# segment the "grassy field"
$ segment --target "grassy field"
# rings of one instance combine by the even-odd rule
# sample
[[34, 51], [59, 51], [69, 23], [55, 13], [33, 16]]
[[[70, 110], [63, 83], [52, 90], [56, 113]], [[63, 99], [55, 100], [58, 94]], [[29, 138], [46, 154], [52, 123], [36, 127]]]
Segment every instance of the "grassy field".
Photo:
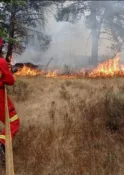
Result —
[[[23, 78], [17, 78], [17, 83], [13, 88], [9, 88], [9, 93], [14, 102], [21, 121], [21, 127], [13, 143], [14, 151], [15, 174], [18, 175], [124, 175], [124, 79], [98, 79], [74, 80], [54, 79], [39, 77]], [[2, 167], [0, 170], [0, 175], [4, 175], [5, 173]]]

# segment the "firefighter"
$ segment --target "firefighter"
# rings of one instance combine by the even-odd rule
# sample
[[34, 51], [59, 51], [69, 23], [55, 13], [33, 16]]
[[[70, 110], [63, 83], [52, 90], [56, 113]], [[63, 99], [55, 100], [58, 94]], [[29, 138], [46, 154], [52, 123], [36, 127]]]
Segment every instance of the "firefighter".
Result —
[[[9, 85], [10, 86], [14, 85], [15, 81], [15, 79], [11, 71], [10, 72], [10, 67], [5, 59], [1, 56], [2, 54], [0, 53], [0, 120], [4, 125], [5, 123], [5, 85]], [[18, 131], [20, 123], [20, 121], [16, 111], [14, 105], [10, 99], [11, 98], [7, 97], [8, 99], [8, 106], [9, 112], [10, 126], [12, 139]], [[5, 132], [5, 128], [0, 135], [0, 162], [1, 160], [4, 164], [5, 162], [5, 139], [6, 141]], [[2, 46], [3, 48], [3, 44], [2, 42]], [[2, 53], [2, 50], [1, 51]]]

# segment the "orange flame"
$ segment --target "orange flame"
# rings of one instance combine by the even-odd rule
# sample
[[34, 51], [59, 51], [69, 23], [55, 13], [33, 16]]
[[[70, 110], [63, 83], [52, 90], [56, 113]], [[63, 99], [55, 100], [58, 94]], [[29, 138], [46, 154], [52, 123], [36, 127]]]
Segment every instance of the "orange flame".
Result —
[[118, 53], [115, 58], [111, 59], [108, 60], [102, 63], [101, 63], [94, 69], [89, 73], [84, 69], [80, 71], [74, 73], [68, 74], [58, 74], [60, 73], [56, 70], [54, 71], [50, 71], [46, 73], [43, 71], [42, 71], [25, 66], [19, 70], [16, 74], [18, 76], [30, 76], [41, 75], [47, 77], [51, 77], [58, 78], [56, 77], [67, 78], [81, 78], [88, 77], [92, 78], [103, 77], [107, 77], [120, 76], [124, 76], [124, 65], [121, 65], [119, 64], [120, 54]]
[[24, 65], [23, 68], [19, 68], [21, 69], [17, 72], [16, 73], [17, 76], [26, 76], [30, 75], [33, 76], [37, 75], [41, 75], [45, 72], [37, 70], [32, 68], [28, 68], [30, 67]]
[[99, 64], [97, 68], [96, 68], [90, 73], [89, 77], [111, 77], [115, 75], [118, 75], [121, 70], [121, 66], [119, 66], [119, 64], [120, 54], [118, 53], [114, 59], [110, 59], [106, 61], [103, 63]]

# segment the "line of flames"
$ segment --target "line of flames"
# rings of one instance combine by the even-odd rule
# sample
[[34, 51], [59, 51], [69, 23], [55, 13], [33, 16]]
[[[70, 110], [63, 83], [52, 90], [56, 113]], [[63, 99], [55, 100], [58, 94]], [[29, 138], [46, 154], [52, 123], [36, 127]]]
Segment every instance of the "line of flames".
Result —
[[52, 71], [47, 72], [31, 68], [28, 67], [24, 65], [24, 67], [19, 70], [16, 74], [18, 76], [32, 76], [41, 75], [47, 77], [51, 77], [58, 78], [56, 77], [71, 78], [79, 78], [88, 77], [92, 78], [101, 77], [107, 77], [120, 76], [124, 76], [124, 65], [121, 65], [119, 64], [120, 54], [117, 54], [115, 58], [107, 60], [100, 64], [94, 69], [90, 72], [88, 72], [85, 70], [81, 70], [77, 72], [69, 74], [59, 74], [59, 72], [58, 70]]

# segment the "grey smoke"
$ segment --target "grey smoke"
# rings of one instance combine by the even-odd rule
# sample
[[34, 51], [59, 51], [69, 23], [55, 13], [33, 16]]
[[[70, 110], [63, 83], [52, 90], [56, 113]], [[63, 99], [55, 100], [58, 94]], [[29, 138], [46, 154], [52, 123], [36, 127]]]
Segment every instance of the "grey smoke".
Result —
[[[71, 24], [67, 22], [56, 22], [54, 18], [55, 17], [49, 15], [48, 20], [48, 22], [46, 26], [45, 31], [47, 34], [52, 36], [52, 41], [49, 49], [45, 52], [41, 51], [41, 50], [38, 44], [30, 45], [22, 55], [14, 55], [14, 62], [31, 62], [35, 64], [45, 65], [51, 58], [52, 57], [54, 58], [51, 63], [50, 65], [56, 67], [60, 66], [69, 65], [72, 67], [80, 66], [84, 66], [89, 63], [88, 62], [87, 58], [84, 56], [90, 56], [91, 54], [91, 42], [89, 34], [90, 34], [89, 30], [86, 27], [83, 18], [75, 24]], [[107, 47], [110, 46], [110, 42], [106, 40], [103, 40], [100, 45], [99, 55], [112, 55], [112, 51]]]

